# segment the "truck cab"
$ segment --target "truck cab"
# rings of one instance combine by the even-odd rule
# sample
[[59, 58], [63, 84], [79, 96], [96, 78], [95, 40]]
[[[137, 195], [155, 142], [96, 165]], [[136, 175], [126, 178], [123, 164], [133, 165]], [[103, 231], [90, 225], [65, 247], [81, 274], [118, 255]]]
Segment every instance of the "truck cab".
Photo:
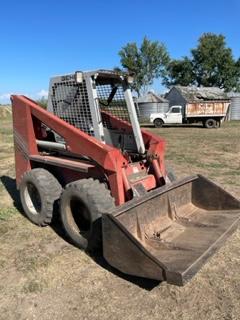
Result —
[[154, 113], [150, 115], [150, 122], [154, 124], [155, 127], [162, 127], [162, 125], [167, 124], [181, 124], [182, 122], [183, 117], [182, 114], [182, 106], [178, 105], [174, 106], [173, 106], [165, 113]]

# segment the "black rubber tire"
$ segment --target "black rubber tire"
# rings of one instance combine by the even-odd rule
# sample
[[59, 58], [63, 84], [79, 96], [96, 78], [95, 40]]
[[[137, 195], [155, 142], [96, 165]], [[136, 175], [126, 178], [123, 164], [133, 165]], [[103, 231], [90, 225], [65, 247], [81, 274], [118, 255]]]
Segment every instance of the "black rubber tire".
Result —
[[154, 120], [154, 126], [157, 128], [161, 128], [162, 127], [164, 123], [162, 119], [158, 118]]
[[56, 178], [48, 171], [41, 168], [37, 168], [30, 171], [26, 172], [23, 176], [19, 186], [20, 195], [22, 206], [27, 217], [30, 221], [37, 225], [42, 226], [46, 226], [51, 223], [56, 202], [60, 197], [62, 191], [62, 187]]
[[204, 124], [204, 127], [209, 129], [216, 128], [217, 126], [217, 121], [214, 119], [209, 118], [209, 119], [206, 120]]
[[67, 185], [61, 196], [60, 203], [60, 213], [62, 222], [66, 235], [74, 245], [81, 249], [88, 251], [96, 250], [100, 248], [102, 243], [101, 238], [102, 238], [101, 219], [102, 213], [107, 212], [115, 207], [113, 198], [111, 197], [110, 192], [105, 186], [97, 180], [89, 179], [84, 179], [73, 182]]

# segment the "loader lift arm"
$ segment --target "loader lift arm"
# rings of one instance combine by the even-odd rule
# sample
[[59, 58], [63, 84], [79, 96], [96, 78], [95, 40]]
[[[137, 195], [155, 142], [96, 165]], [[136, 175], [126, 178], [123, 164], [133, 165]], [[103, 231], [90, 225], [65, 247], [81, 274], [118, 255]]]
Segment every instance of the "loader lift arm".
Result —
[[[126, 200], [123, 177], [123, 169], [128, 167], [129, 161], [128, 155], [123, 155], [121, 151], [109, 145], [101, 143], [102, 142], [69, 124], [65, 121], [43, 109], [32, 100], [24, 96], [16, 96], [12, 95], [12, 102], [14, 106], [13, 112], [14, 132], [16, 150], [22, 147], [21, 150], [25, 150], [25, 158], [22, 152], [16, 154], [18, 165], [16, 175], [17, 183], [19, 183], [23, 172], [30, 170], [31, 167], [29, 158], [33, 156], [41, 156], [39, 152], [36, 140], [43, 139], [40, 128], [42, 123], [55, 132], [64, 138], [67, 151], [80, 157], [83, 155], [92, 159], [106, 171], [113, 196], [116, 200], [116, 204], [123, 204]], [[148, 151], [147, 153], [148, 157], [153, 159], [154, 167], [157, 167], [156, 176], [157, 181], [155, 185], [159, 185], [160, 183], [164, 183], [163, 178], [165, 175], [165, 169], [163, 160], [164, 142], [160, 137], [150, 135], [147, 131], [143, 131], [143, 136], [144, 142]], [[123, 129], [127, 131], [131, 129], [131, 125], [125, 121], [119, 119], [111, 115], [106, 113], [109, 119], [113, 123], [115, 127]]]

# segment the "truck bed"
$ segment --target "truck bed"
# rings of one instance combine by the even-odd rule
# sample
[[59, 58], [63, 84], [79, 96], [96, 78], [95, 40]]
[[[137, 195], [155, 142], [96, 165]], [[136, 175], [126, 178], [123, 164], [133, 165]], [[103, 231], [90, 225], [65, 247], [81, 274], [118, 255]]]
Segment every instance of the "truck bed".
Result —
[[212, 101], [208, 102], [204, 101], [202, 102], [198, 102], [188, 103], [186, 106], [185, 113], [185, 117], [203, 117], [201, 116], [207, 117], [211, 117], [215, 116], [219, 117], [223, 117], [226, 115], [229, 105], [229, 101], [220, 101], [222, 102], [216, 101]]

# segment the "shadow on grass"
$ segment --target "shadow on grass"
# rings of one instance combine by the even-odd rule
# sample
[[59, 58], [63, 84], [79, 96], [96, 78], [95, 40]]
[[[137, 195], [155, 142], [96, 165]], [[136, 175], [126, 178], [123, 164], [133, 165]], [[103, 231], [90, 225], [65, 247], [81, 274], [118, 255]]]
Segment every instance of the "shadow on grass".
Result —
[[125, 274], [116, 269], [108, 264], [108, 262], [106, 261], [101, 253], [97, 253], [99, 254], [90, 255], [91, 259], [92, 257], [94, 261], [103, 268], [107, 270], [117, 276], [125, 280], [130, 282], [135, 285], [139, 286], [139, 287], [148, 291], [150, 291], [161, 284], [161, 282], [157, 280], [148, 279], [130, 275]]
[[1, 175], [0, 180], [11, 197], [12, 198], [14, 207], [22, 214], [23, 214], [23, 210], [20, 199], [19, 192], [16, 187], [16, 180], [8, 176], [2, 176]]
[[[147, 279], [134, 276], [127, 275], [110, 266], [104, 258], [102, 252], [102, 248], [97, 252], [87, 253], [98, 265], [107, 270], [115, 275], [140, 287], [143, 289], [150, 291], [155, 287], [159, 285], [160, 282], [155, 280]], [[26, 218], [25, 214], [22, 207], [20, 199], [19, 192], [16, 187], [16, 180], [8, 176], [1, 176], [0, 179], [5, 188], [11, 197], [12, 198], [14, 207]], [[58, 212], [59, 208], [57, 202], [54, 211], [55, 213], [51, 225], [50, 225], [54, 232], [59, 236], [69, 243], [72, 244], [66, 235], [62, 227], [61, 221], [60, 221]]]

